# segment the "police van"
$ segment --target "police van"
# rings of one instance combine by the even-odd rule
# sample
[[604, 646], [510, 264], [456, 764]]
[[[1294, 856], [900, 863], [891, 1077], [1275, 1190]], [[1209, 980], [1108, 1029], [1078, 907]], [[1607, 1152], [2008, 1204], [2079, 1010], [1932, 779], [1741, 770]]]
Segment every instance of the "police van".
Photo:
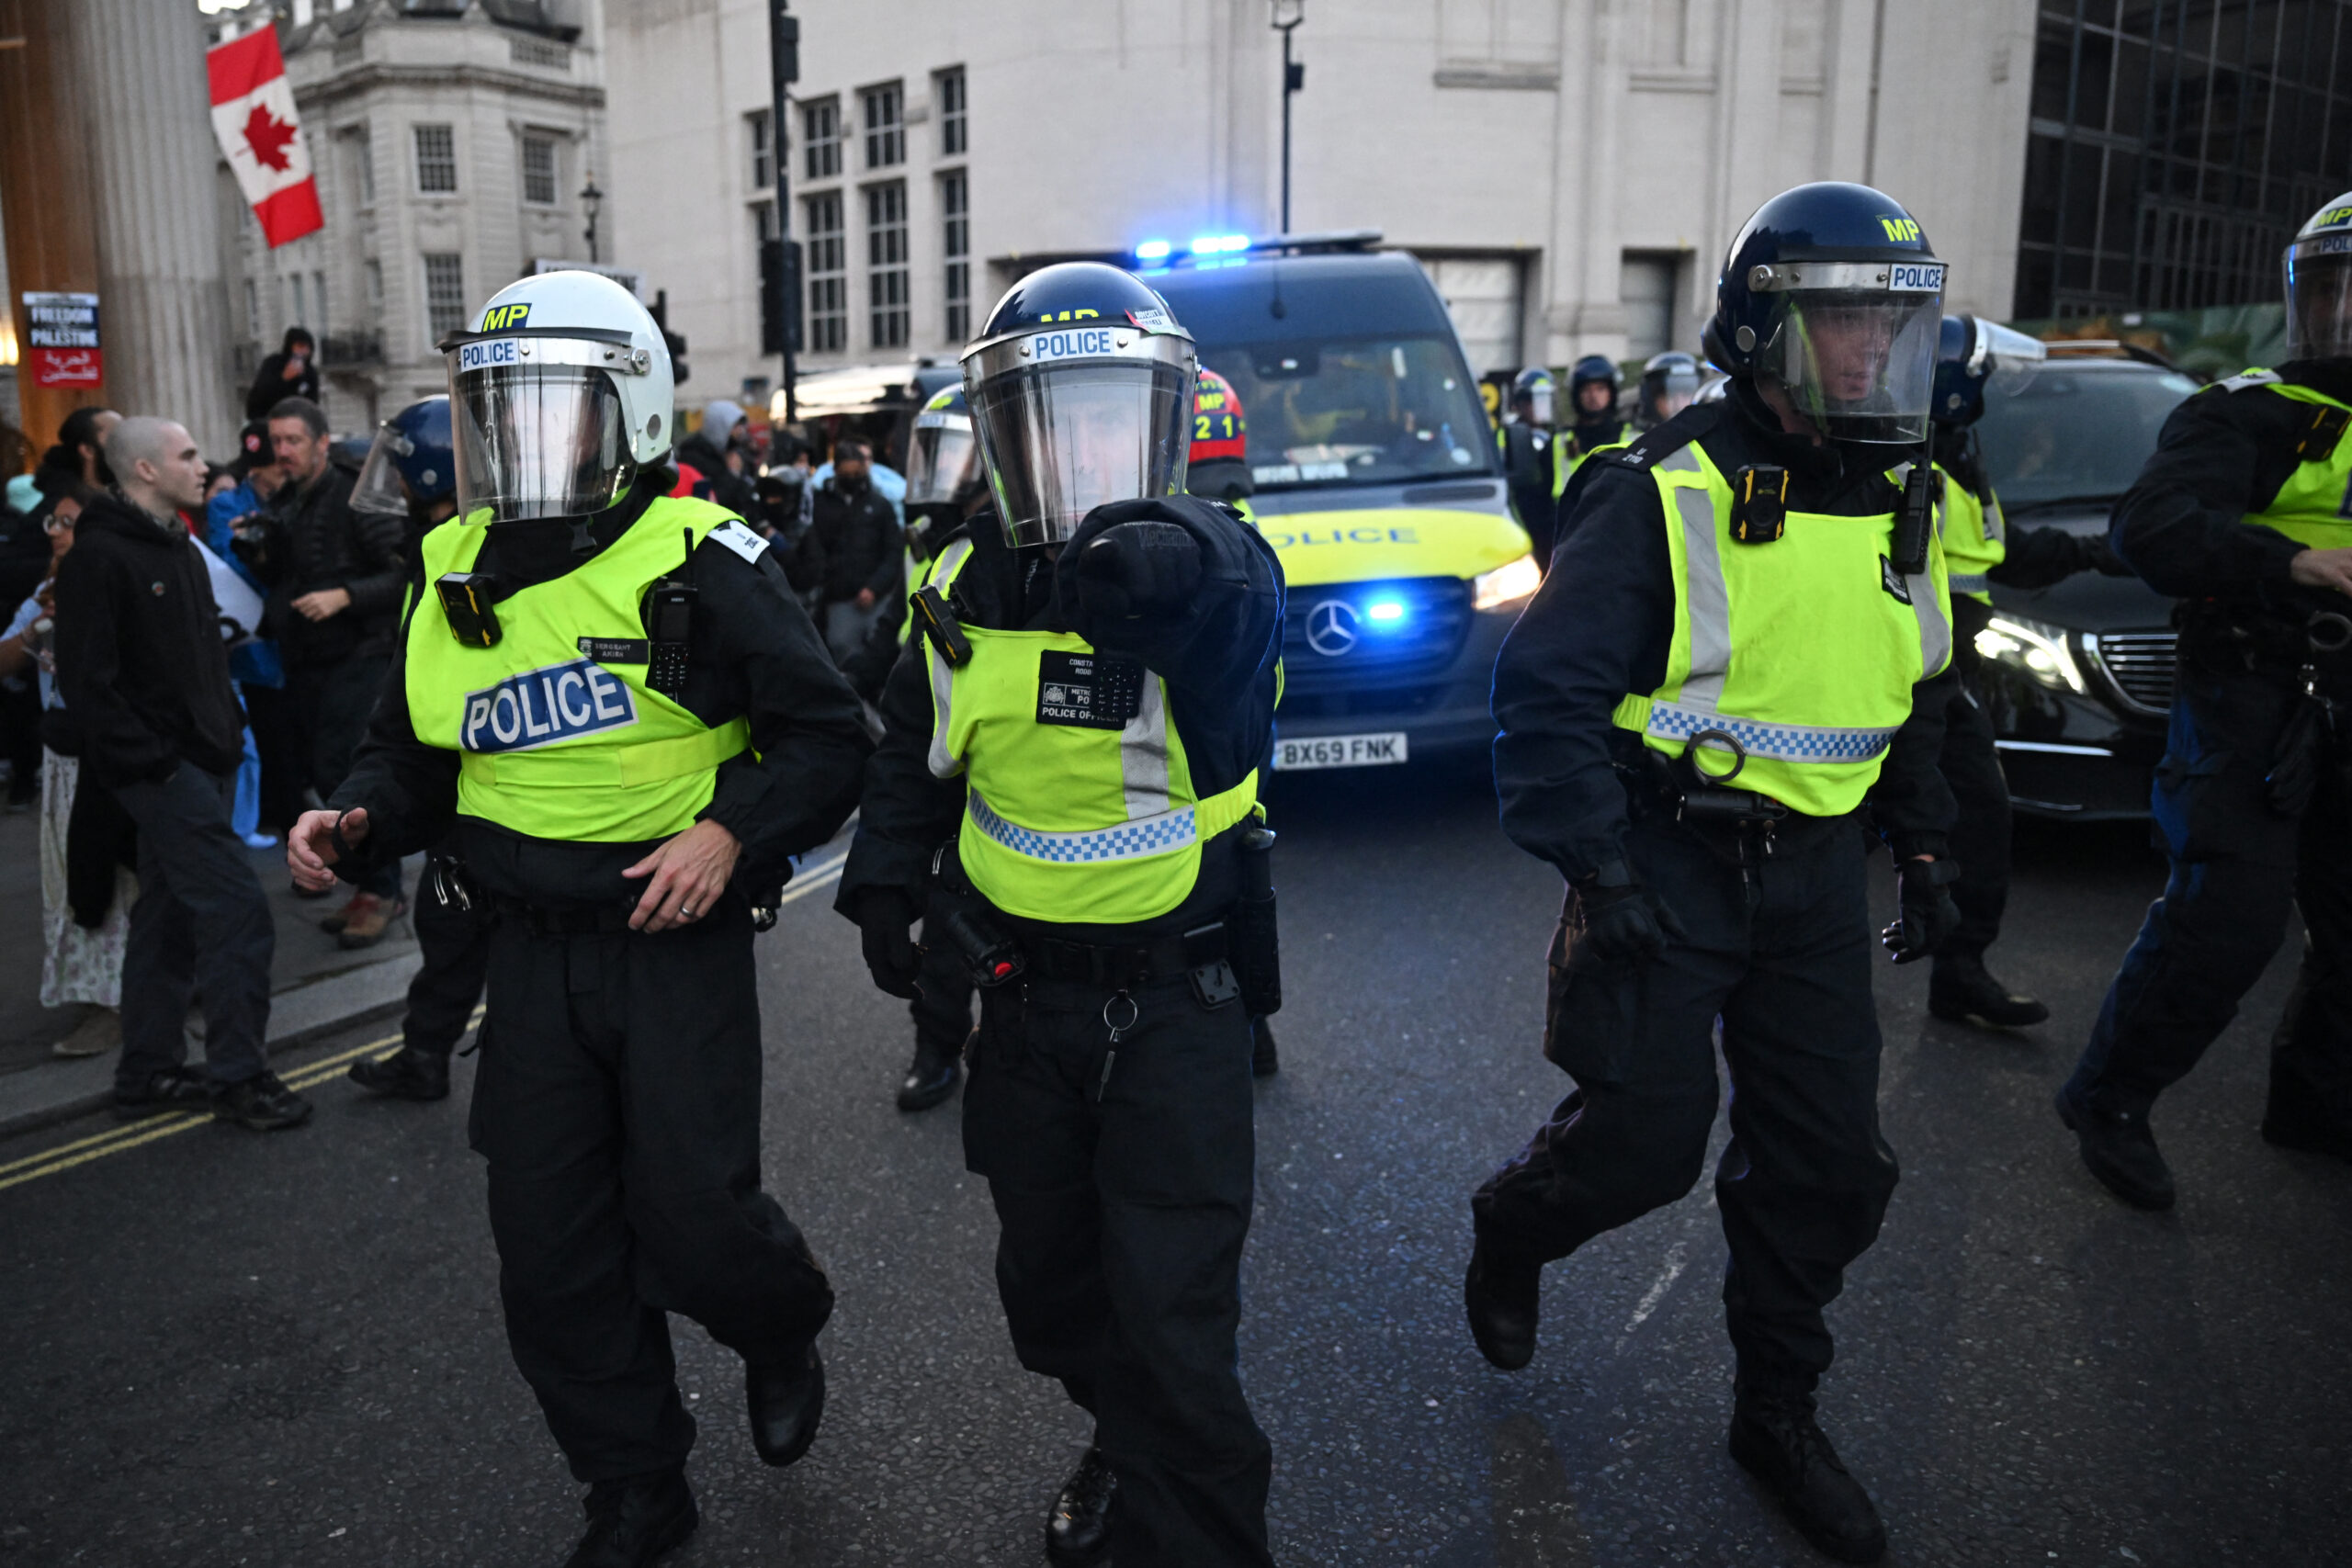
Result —
[[1528, 537], [1510, 514], [1490, 420], [1442, 298], [1412, 255], [1374, 250], [1377, 233], [1234, 242], [1172, 260], [1164, 247], [1137, 247], [1138, 269], [1196, 341], [1202, 364], [1223, 376], [1242, 408], [1256, 523], [1283, 560], [1289, 593], [1274, 768], [1283, 771], [1390, 764], [1449, 749], [1482, 748], [1491, 742], [1490, 675], [1501, 640], [1541, 580]]

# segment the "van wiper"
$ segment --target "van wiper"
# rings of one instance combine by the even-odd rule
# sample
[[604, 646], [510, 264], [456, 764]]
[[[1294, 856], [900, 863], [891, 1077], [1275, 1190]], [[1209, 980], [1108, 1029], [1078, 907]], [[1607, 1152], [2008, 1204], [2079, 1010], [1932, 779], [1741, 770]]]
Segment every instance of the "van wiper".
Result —
[[2013, 505], [2004, 502], [2002, 507], [2004, 516], [2013, 518], [2060, 511], [2108, 511], [2121, 499], [2124, 492], [2105, 493], [2058, 497]]

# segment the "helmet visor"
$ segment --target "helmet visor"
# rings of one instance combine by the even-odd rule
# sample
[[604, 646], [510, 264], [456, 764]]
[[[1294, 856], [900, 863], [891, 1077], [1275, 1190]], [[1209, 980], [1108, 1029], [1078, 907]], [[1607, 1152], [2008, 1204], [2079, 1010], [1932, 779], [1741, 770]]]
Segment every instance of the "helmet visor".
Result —
[[581, 515], [606, 510], [617, 501], [636, 474], [622, 401], [610, 374], [583, 367], [548, 364], [503, 366], [452, 375], [451, 400], [458, 514], [466, 518], [487, 507], [492, 521]]
[[917, 417], [912, 434], [911, 456], [905, 502], [910, 504], [953, 502], [978, 470], [978, 452], [969, 418], [961, 414], [926, 412]]
[[2346, 243], [2348, 236], [2326, 233], [2290, 246], [2286, 260], [2287, 359], [2352, 357], [2352, 251], [2321, 248], [2322, 243]]
[[1780, 297], [1767, 352], [1758, 355], [1758, 375], [1780, 385], [1796, 412], [1827, 438], [1861, 443], [1910, 444], [1926, 439], [1942, 311], [1940, 293], [1799, 288]]
[[1695, 399], [1699, 389], [1700, 376], [1695, 364], [1679, 364], [1645, 373], [1644, 380], [1645, 398], [1651, 419], [1661, 423], [1688, 408]]
[[974, 421], [995, 499], [1011, 542], [1016, 547], [1057, 543], [1070, 538], [1089, 512], [1106, 502], [1166, 495], [1177, 490], [1185, 473], [1191, 433], [1193, 372], [1189, 342], [1165, 339], [1182, 347], [1182, 355], [1148, 359], [1102, 360], [1007, 370], [982, 381], [971, 395]]
[[361, 468], [348, 504], [355, 512], [403, 515], [407, 513], [407, 496], [401, 471], [401, 463], [413, 452], [413, 444], [388, 423], [380, 425]]
[[1555, 388], [1549, 380], [1543, 380], [1534, 385], [1524, 393], [1530, 404], [1529, 422], [1534, 424], [1549, 426], [1555, 423]]
[[2048, 346], [2043, 342], [2014, 329], [1980, 317], [1973, 319], [1973, 332], [1969, 365], [1973, 373], [1983, 374], [2007, 395], [2017, 395], [2029, 388], [2048, 356]]

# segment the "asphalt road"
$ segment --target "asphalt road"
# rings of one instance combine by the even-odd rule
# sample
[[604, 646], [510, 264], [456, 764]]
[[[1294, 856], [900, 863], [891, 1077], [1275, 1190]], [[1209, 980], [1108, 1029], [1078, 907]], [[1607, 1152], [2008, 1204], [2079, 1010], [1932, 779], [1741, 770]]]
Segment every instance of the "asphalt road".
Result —
[[[1481, 782], [1420, 766], [1279, 781], [1288, 1006], [1278, 1021], [1285, 1070], [1260, 1089], [1258, 1217], [1248, 1254], [1242, 1370], [1276, 1452], [1272, 1537], [1285, 1564], [1583, 1565], [1817, 1562], [1722, 1452], [1730, 1367], [1717, 1293], [1724, 1248], [1707, 1187], [1547, 1271], [1543, 1349], [1526, 1373], [1489, 1370], [1460, 1322], [1468, 1190], [1566, 1089], [1538, 1053], [1541, 955], [1558, 901], [1554, 878], [1500, 838]], [[2048, 1106], [2161, 871], [2134, 829], [2032, 830], [1996, 971], [2053, 1003], [2052, 1022], [2024, 1036], [1985, 1036], [1927, 1020], [1924, 972], [1881, 967], [1884, 1123], [1905, 1169], [1883, 1235], [1832, 1314], [1842, 1358], [1824, 1389], [1825, 1421], [1888, 1515], [1898, 1564], [2338, 1563], [2352, 1530], [2351, 1168], [2261, 1144], [2262, 1051], [2289, 977], [2282, 955], [2233, 1028], [2156, 1118], [2184, 1194], [2171, 1216], [2129, 1212], [2091, 1183]], [[552, 1565], [578, 1530], [577, 1495], [505, 1353], [477, 1160], [465, 1149], [462, 1099], [432, 1108], [365, 1102], [323, 1064], [312, 1125], [266, 1138], [201, 1124], [130, 1142], [96, 1120], [0, 1148], [0, 1563]], [[682, 1324], [681, 1378], [704, 1425], [693, 1468], [707, 1523], [677, 1564], [1034, 1564], [1042, 1512], [1086, 1438], [1080, 1418], [1011, 1358], [993, 1295], [987, 1195], [962, 1168], [955, 1110], [903, 1118], [889, 1099], [909, 1040], [902, 1010], [869, 988], [853, 931], [813, 886], [762, 943], [769, 1040], [767, 1176], [832, 1269], [841, 1303], [826, 1341], [832, 1404], [813, 1455], [783, 1474], [760, 1467], [741, 1429], [734, 1359]], [[383, 1024], [302, 1053], [326, 1065], [390, 1031]]]

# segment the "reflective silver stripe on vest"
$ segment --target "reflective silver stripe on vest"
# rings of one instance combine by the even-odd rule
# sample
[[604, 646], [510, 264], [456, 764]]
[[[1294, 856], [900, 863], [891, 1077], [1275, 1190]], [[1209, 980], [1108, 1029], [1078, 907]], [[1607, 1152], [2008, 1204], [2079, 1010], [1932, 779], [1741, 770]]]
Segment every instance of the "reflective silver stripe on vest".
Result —
[[1950, 592], [1970, 594], [1989, 591], [1989, 578], [1984, 573], [1951, 573], [1948, 580]]
[[1989, 541], [2006, 546], [2006, 519], [1996, 494], [1988, 493], [1983, 503], [1984, 537]]
[[[1684, 541], [1687, 613], [1690, 634], [1690, 670], [1681, 689], [1685, 698], [1710, 708], [1719, 697], [1730, 664], [1731, 642], [1728, 593], [1720, 558], [1712, 491], [1702, 486], [1672, 486]], [[1658, 470], [1702, 474], [1705, 471], [1692, 449], [1685, 446], [1657, 464]]]
[[1121, 730], [1119, 740], [1123, 785], [1128, 818], [1132, 824], [1168, 812], [1170, 807], [1166, 704], [1161, 681], [1147, 670], [1144, 677], [1138, 715]]
[[[928, 755], [928, 767], [935, 777], [951, 778], [963, 772], [961, 761], [948, 753], [947, 739], [951, 727], [953, 698], [953, 671], [930, 637], [918, 629], [913, 633], [922, 644], [934, 702], [934, 726]], [[967, 537], [952, 540], [936, 558], [927, 585], [947, 584], [952, 589], [953, 578], [973, 548]]]
[[1924, 572], [1905, 577], [1920, 636], [1923, 680], [1936, 675], [1949, 660], [1951, 649], [1951, 629], [1936, 591], [1931, 573]]
[[1702, 730], [1718, 729], [1733, 737], [1748, 755], [1793, 763], [1838, 763], [1868, 761], [1886, 750], [1896, 728], [1857, 728], [1764, 723], [1682, 704], [1653, 701], [1645, 728], [1648, 734], [1665, 739], [1687, 740]]
[[1007, 820], [990, 807], [976, 789], [967, 789], [967, 816], [975, 827], [990, 840], [1024, 857], [1058, 863], [1099, 863], [1159, 854], [1191, 846], [1199, 839], [1196, 808], [1191, 806], [1092, 831], [1053, 832], [1029, 829]]

